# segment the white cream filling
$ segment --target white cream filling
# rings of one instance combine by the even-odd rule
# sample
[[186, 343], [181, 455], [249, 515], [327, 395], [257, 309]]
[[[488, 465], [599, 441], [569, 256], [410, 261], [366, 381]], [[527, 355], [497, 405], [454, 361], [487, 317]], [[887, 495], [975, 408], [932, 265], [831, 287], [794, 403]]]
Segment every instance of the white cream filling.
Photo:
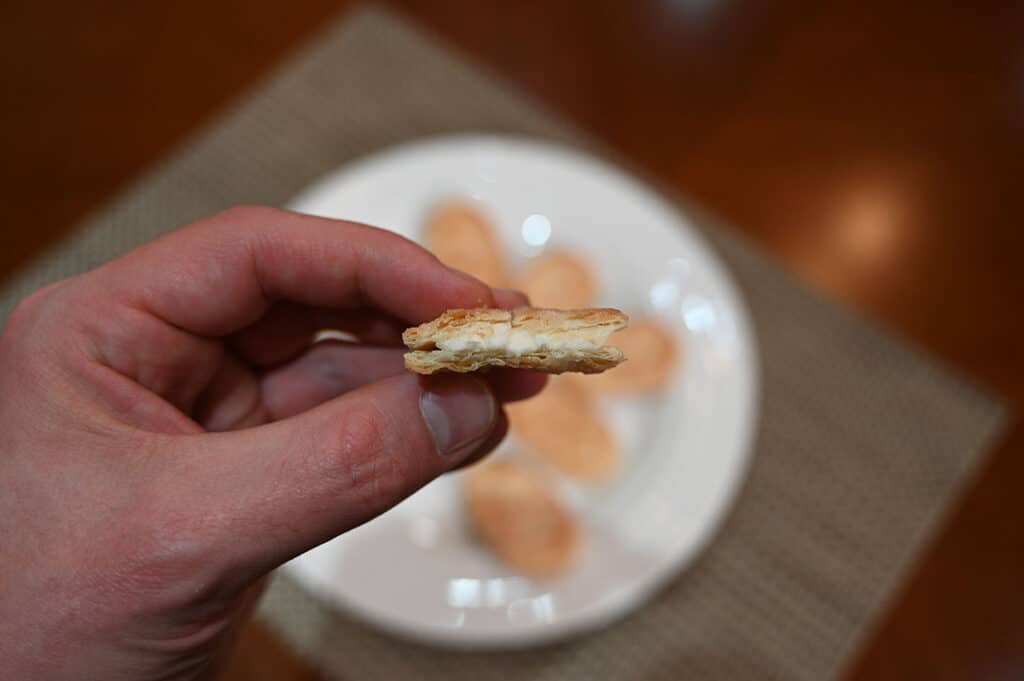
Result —
[[499, 350], [511, 355], [521, 355], [544, 351], [576, 350], [580, 351], [591, 350], [603, 345], [614, 329], [606, 327], [576, 329], [572, 332], [552, 335], [531, 332], [521, 329], [512, 329], [510, 324], [488, 325], [486, 332], [468, 333], [458, 337], [437, 341], [438, 350], [458, 353], [492, 351]]
[[493, 350], [504, 348], [511, 330], [511, 324], [487, 324], [479, 331], [466, 333], [456, 337], [437, 341], [436, 344], [439, 350], [454, 352]]

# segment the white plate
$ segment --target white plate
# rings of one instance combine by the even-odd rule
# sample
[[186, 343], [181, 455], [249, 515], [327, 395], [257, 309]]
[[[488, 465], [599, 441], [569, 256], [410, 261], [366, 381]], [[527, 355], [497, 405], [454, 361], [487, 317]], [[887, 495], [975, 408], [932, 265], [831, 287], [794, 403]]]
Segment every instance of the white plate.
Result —
[[560, 147], [521, 139], [486, 136], [456, 136], [428, 140], [388, 150], [350, 165], [313, 186], [290, 205], [298, 211], [380, 225], [417, 240], [427, 211], [440, 197], [472, 198], [495, 222], [500, 235], [516, 265], [538, 252], [537, 243], [551, 225], [547, 246], [568, 247], [585, 255], [599, 268], [602, 284], [599, 304], [656, 315], [678, 333], [683, 349], [682, 367], [667, 390], [657, 398], [604, 404], [628, 451], [621, 476], [601, 489], [562, 489], [586, 526], [588, 540], [577, 568], [562, 578], [534, 581], [516, 575], [474, 542], [460, 510], [457, 474], [436, 481], [383, 516], [288, 563], [283, 569], [314, 593], [380, 627], [418, 640], [464, 648], [518, 647], [547, 642], [601, 626], [637, 607], [696, 557], [706, 545], [737, 492], [747, 464], [757, 407], [757, 365], [751, 328], [742, 300], [722, 265], [685, 216], [634, 179], [596, 159]]

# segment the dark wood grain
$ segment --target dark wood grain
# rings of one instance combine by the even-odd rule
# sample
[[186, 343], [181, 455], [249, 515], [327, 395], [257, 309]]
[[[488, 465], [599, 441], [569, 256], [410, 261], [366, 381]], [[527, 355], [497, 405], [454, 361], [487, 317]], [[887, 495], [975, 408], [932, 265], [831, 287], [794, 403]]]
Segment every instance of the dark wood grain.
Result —
[[[1024, 44], [1024, 7], [1018, 2], [945, 3], [836, 0], [829, 2], [714, 0], [483, 3], [398, 0], [392, 4], [662, 178], [732, 221], [810, 284], [933, 353], [1010, 400], [1016, 410], [1024, 405]], [[7, 221], [0, 238], [0, 276], [13, 271], [258, 80], [345, 4], [323, 0], [142, 3], [119, 0], [71, 2], [12, 0], [0, 25], [0, 147], [6, 155], [0, 173], [0, 206]], [[1017, 425], [955, 508], [850, 670], [850, 679], [1009, 679], [1024, 675], [1024, 430]], [[224, 679], [309, 679], [316, 678], [263, 628], [248, 627]]]

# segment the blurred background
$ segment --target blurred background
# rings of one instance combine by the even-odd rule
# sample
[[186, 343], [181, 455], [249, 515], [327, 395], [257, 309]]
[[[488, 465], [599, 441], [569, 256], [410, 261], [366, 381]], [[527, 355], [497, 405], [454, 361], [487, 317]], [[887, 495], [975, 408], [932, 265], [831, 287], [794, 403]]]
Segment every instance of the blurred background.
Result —
[[[1024, 2], [954, 2], [662, 0], [491, 3], [398, 0], [386, 3], [604, 142], [649, 174], [729, 220], [811, 286], [928, 351], [1008, 400], [1015, 412], [1024, 400]], [[8, 0], [0, 28], [0, 148], [4, 153], [0, 201], [6, 225], [0, 234], [0, 277], [6, 278], [272, 72], [274, 67], [338, 14], [360, 3], [322, 0], [143, 3], [124, 0]], [[1023, 678], [1024, 659], [1024, 432], [1016, 421], [965, 496], [949, 511], [944, 529], [920, 560], [850, 672], [852, 678]], [[248, 628], [226, 678], [306, 678], [300, 664], [258, 624]]]

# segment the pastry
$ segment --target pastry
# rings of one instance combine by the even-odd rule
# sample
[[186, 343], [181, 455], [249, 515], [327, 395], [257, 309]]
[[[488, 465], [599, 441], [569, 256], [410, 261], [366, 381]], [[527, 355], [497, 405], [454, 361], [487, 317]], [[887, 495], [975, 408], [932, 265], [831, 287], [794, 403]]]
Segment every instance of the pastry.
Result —
[[675, 334], [660, 324], [651, 320], [639, 320], [632, 323], [629, 328], [616, 335], [611, 343], [631, 358], [629, 362], [601, 376], [596, 376], [591, 380], [579, 381], [584, 387], [595, 392], [620, 395], [652, 392], [663, 388], [673, 374], [679, 360], [679, 346]]
[[489, 366], [524, 368], [550, 373], [576, 372], [597, 373], [618, 365], [626, 359], [620, 350], [604, 345], [610, 334], [626, 327], [629, 317], [616, 309], [551, 310], [536, 308], [518, 308], [514, 310], [479, 308], [449, 310], [433, 321], [405, 330], [402, 341], [412, 350], [405, 355], [405, 367], [419, 374], [431, 374], [439, 371], [470, 372]]
[[557, 499], [540, 475], [521, 464], [504, 460], [484, 462], [470, 469], [465, 478], [464, 491], [468, 515], [480, 537], [508, 564], [532, 576], [549, 576], [562, 573], [572, 565], [578, 553], [580, 541], [580, 530], [575, 520]]
[[536, 257], [516, 280], [516, 287], [528, 295], [531, 304], [540, 307], [573, 309], [592, 306], [596, 293], [597, 283], [592, 268], [579, 258], [567, 252], [556, 252]]
[[620, 451], [618, 443], [611, 430], [602, 422], [589, 394], [577, 384], [587, 382], [589, 377], [574, 381], [563, 378], [553, 379], [540, 394], [527, 400], [506, 405], [512, 431], [532, 452], [566, 476], [582, 481], [597, 482], [611, 479], [620, 467]]
[[504, 287], [507, 279], [502, 251], [490, 224], [482, 214], [469, 203], [460, 201], [449, 201], [439, 205], [428, 218], [425, 233], [425, 244], [441, 261], [450, 267], [463, 271], [492, 286]]

